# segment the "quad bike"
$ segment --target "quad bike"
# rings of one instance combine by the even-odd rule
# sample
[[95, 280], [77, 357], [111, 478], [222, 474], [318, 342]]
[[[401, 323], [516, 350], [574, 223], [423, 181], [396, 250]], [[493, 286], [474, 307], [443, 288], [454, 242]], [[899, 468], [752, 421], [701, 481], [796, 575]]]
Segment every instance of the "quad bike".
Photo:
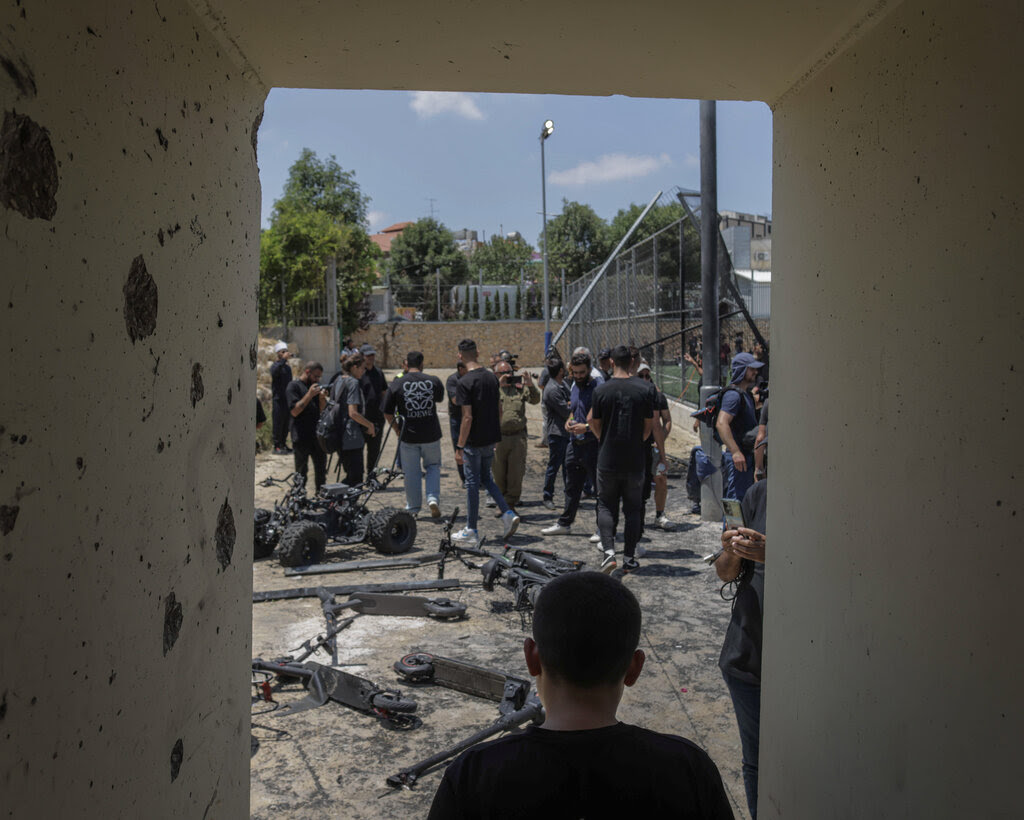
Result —
[[400, 554], [408, 551], [415, 541], [417, 529], [415, 519], [409, 512], [392, 508], [384, 508], [373, 511], [366, 507], [373, 493], [386, 487], [399, 473], [393, 470], [377, 470], [362, 484], [351, 487], [343, 483], [325, 483], [314, 497], [307, 497], [302, 476], [297, 473], [285, 480], [268, 478], [263, 483], [267, 485], [290, 483], [291, 487], [273, 511], [255, 510], [254, 557], [269, 555], [268, 544], [284, 567], [315, 565], [323, 559], [327, 545], [351, 545], [366, 542], [383, 554]]

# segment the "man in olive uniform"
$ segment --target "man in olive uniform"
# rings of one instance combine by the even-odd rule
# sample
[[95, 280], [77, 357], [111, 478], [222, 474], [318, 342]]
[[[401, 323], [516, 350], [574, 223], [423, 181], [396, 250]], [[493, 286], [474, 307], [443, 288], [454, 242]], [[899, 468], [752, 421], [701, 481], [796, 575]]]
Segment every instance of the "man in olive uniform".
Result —
[[494, 480], [509, 506], [514, 509], [518, 504], [522, 490], [522, 483], [526, 467], [527, 439], [525, 404], [540, 404], [540, 394], [529, 373], [523, 368], [520, 377], [513, 377], [512, 365], [507, 361], [502, 360], [497, 363], [494, 373], [499, 377], [500, 419], [501, 441], [496, 445], [493, 466]]

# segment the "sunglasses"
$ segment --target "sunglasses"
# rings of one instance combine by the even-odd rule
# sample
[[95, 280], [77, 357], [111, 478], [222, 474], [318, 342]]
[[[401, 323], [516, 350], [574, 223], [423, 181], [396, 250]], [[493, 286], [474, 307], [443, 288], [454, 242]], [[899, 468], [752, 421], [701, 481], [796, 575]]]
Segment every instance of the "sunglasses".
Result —
[[647, 373], [646, 372], [640, 377], [643, 379], [651, 381], [651, 376]]

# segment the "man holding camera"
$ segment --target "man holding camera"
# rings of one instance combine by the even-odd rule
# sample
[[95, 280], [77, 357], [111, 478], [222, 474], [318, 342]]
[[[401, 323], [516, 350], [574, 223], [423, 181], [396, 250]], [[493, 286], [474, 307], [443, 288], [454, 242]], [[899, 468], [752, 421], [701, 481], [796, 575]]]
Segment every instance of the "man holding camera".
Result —
[[521, 495], [523, 478], [525, 473], [527, 448], [526, 404], [539, 404], [540, 393], [528, 371], [523, 370], [517, 375], [513, 369], [515, 360], [511, 355], [501, 358], [495, 367], [495, 373], [498, 377], [501, 421], [501, 439], [496, 446], [494, 460], [494, 479], [506, 501], [513, 509], [518, 505]]
[[320, 363], [313, 361], [306, 364], [302, 374], [299, 378], [291, 381], [286, 390], [287, 405], [291, 416], [291, 433], [295, 470], [308, 479], [308, 460], [312, 458], [314, 469], [315, 489], [319, 490], [326, 480], [326, 454], [319, 444], [316, 435], [316, 429], [321, 410], [326, 406], [327, 395], [319, 383], [324, 370]]

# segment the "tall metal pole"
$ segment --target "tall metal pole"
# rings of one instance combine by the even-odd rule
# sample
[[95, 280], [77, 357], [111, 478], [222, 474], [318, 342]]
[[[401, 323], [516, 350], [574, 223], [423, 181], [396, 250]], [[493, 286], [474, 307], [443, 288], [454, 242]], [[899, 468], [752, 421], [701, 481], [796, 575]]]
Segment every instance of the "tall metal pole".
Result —
[[440, 274], [439, 269], [435, 269], [436, 280], [437, 302], [437, 320], [441, 321], [442, 317], [441, 308], [441, 295]]
[[540, 137], [542, 176], [542, 185], [543, 253], [543, 293], [545, 326], [544, 345], [544, 356], [546, 357], [551, 345], [552, 336], [550, 322], [549, 281], [548, 258], [547, 223], [546, 210], [546, 183], [544, 143], [553, 131], [553, 122], [549, 120], [544, 123]]
[[[702, 299], [703, 377], [700, 406], [704, 407], [710, 394], [720, 386], [720, 350], [718, 304], [719, 300], [717, 255], [718, 249], [716, 102], [703, 99], [700, 104], [701, 207], [700, 232]], [[702, 484], [702, 519], [707, 520], [721, 520], [723, 513], [722, 504], [721, 446], [714, 441], [713, 432], [707, 425], [701, 425], [701, 436], [703, 449], [716, 469]]]

